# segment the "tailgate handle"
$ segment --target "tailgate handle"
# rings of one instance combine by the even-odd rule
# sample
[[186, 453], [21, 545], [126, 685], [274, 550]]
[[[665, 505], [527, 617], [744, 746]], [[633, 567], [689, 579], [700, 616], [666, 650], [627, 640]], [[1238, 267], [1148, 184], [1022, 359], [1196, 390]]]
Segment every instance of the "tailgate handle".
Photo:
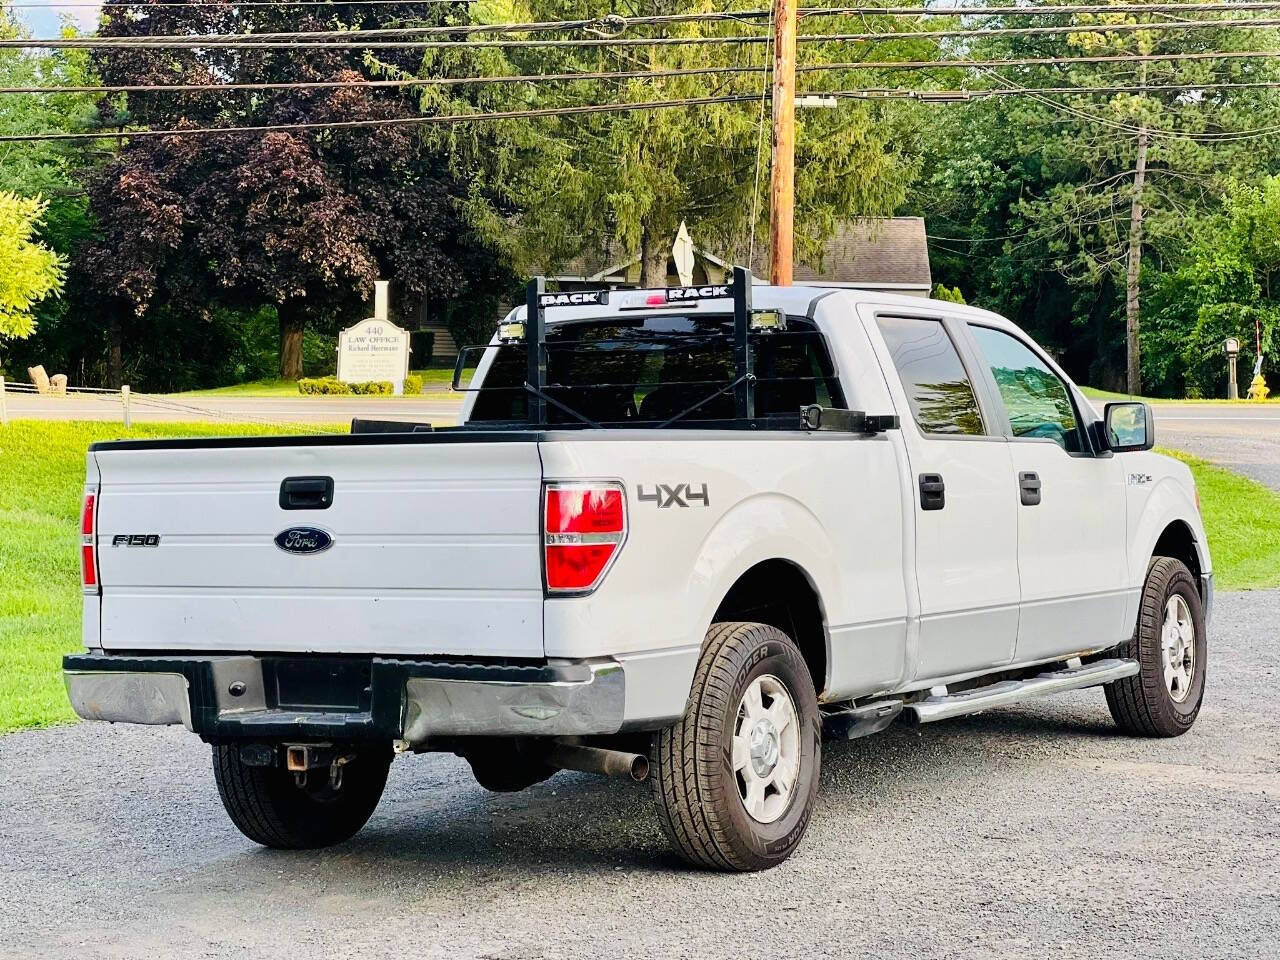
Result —
[[332, 477], [292, 477], [284, 479], [280, 487], [279, 504], [282, 509], [289, 510], [314, 509], [326, 509], [333, 503], [334, 483]]

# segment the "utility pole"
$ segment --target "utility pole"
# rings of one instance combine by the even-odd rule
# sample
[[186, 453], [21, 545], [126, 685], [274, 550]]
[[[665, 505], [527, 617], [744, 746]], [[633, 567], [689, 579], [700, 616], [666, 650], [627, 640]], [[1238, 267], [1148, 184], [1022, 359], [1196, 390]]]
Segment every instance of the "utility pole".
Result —
[[[1136, 395], [1141, 393], [1140, 347], [1139, 335], [1140, 323], [1140, 278], [1145, 210], [1144, 205], [1144, 190], [1150, 141], [1150, 136], [1145, 118], [1140, 121], [1137, 139], [1126, 269], [1126, 389], [1129, 394]], [[1145, 87], [1147, 78], [1146, 63], [1141, 66], [1141, 85]]]
[[771, 177], [771, 282], [776, 285], [791, 285], [793, 270], [795, 91], [797, 0], [774, 0], [774, 50], [772, 104], [773, 137]]

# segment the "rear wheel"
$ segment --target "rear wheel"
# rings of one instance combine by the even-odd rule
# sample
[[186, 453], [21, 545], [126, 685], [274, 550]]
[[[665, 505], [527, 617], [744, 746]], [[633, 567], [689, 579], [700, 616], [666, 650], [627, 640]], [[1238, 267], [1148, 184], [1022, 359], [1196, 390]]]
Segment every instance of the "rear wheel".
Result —
[[300, 780], [278, 763], [270, 766], [249, 765], [242, 761], [239, 744], [218, 744], [213, 746], [213, 764], [218, 790], [227, 813], [238, 829], [248, 838], [267, 847], [279, 849], [309, 849], [325, 847], [347, 840], [362, 828], [376, 807], [384, 788], [392, 755], [389, 745], [365, 745], [353, 749], [353, 758], [341, 767], [340, 777], [331, 777], [328, 767], [309, 770]]
[[790, 638], [772, 626], [755, 623], [717, 623], [709, 630], [684, 718], [655, 735], [652, 750], [654, 764], [653, 787], [663, 825], [677, 851], [693, 865], [712, 869], [751, 871], [773, 867], [790, 857], [805, 832], [816, 800], [820, 762], [820, 722], [813, 683], [802, 656]]
[[1140, 673], [1104, 686], [1108, 706], [1120, 730], [1135, 736], [1177, 737], [1191, 728], [1199, 712], [1204, 692], [1207, 652], [1207, 637], [1201, 600], [1194, 577], [1180, 560], [1159, 556], [1151, 562], [1142, 594], [1138, 621], [1133, 639], [1121, 649], [1121, 655], [1139, 660]]

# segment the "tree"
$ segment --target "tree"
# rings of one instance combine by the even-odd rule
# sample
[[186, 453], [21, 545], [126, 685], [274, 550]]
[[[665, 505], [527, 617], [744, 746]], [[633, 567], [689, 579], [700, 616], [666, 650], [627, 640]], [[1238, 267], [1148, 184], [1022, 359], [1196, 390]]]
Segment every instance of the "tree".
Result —
[[0, 193], [0, 337], [28, 337], [35, 329], [34, 304], [60, 291], [64, 276], [64, 265], [62, 257], [34, 238], [39, 220], [47, 209], [47, 204], [36, 198], [21, 198], [11, 192]]
[[[401, 302], [434, 297], [465, 297], [506, 281], [501, 264], [461, 221], [457, 208], [466, 191], [408, 126], [377, 126], [368, 128], [126, 139], [118, 158], [100, 171], [89, 186], [95, 211], [103, 224], [102, 238], [85, 253], [85, 264], [122, 323], [167, 309], [188, 317], [193, 328], [212, 317], [219, 305], [250, 311], [265, 303], [275, 308], [279, 331], [281, 377], [301, 377], [303, 330], [309, 326], [331, 329], [341, 318], [353, 318], [378, 277], [390, 278]], [[121, 127], [219, 127], [411, 118], [413, 105], [393, 88], [294, 89], [257, 95], [215, 88], [227, 82], [287, 82], [358, 79], [370, 75], [360, 50], [230, 51], [213, 47], [189, 51], [114, 51], [101, 55], [98, 67], [107, 83], [194, 83], [211, 87], [194, 93], [139, 94], [129, 100], [118, 118]], [[380, 6], [311, 8], [195, 4], [114, 8], [100, 32], [112, 36], [191, 32], [255, 32], [377, 27], [405, 19], [436, 19], [439, 5], [407, 2]], [[392, 56], [383, 67], [410, 66], [407, 53]]]
[[[5, 247], [0, 285], [6, 287], [0, 329], [11, 338], [0, 344], [0, 362], [20, 368], [43, 361], [69, 370], [68, 355], [82, 349], [83, 329], [76, 329], [76, 336], [65, 336], [67, 327], [79, 326], [68, 305], [77, 298], [77, 277], [63, 268], [93, 229], [85, 193], [76, 176], [94, 161], [92, 153], [80, 145], [44, 142], [0, 144], [0, 194], [5, 195]], [[0, 132], [5, 135], [84, 130], [97, 114], [92, 97], [82, 94], [7, 94], [0, 97]], [[83, 84], [90, 81], [87, 55], [83, 50], [22, 49], [0, 49], [0, 87], [23, 87]], [[27, 32], [0, 7], [0, 39], [26, 38]], [[16, 256], [32, 273], [20, 279], [11, 265], [15, 247], [24, 251]]]
[[[665, 284], [670, 245], [682, 220], [700, 245], [745, 262], [752, 251], [768, 247], [769, 112], [761, 95], [765, 74], [747, 72], [721, 75], [427, 87], [422, 95], [423, 112], [484, 112], [546, 108], [581, 103], [661, 102], [712, 96], [746, 95], [751, 102], [556, 117], [526, 118], [430, 129], [434, 142], [453, 151], [457, 171], [476, 180], [467, 213], [486, 235], [504, 243], [525, 271], [555, 267], [584, 252], [641, 256], [643, 285]], [[799, 111], [797, 127], [797, 249], [799, 258], [817, 262], [825, 239], [843, 219], [893, 213], [915, 171], [909, 110], [843, 100], [836, 110]], [[431, 50], [424, 59], [423, 76], [674, 70], [708, 66], [753, 67], [771, 56], [766, 45], [701, 44], [685, 46], [660, 46]], [[689, 10], [674, 0], [610, 3], [599, 0], [507, 0], [472, 11], [491, 22], [598, 18], [610, 13], [654, 15]], [[741, 22], [669, 24], [661, 30], [667, 36], [712, 36], [756, 32]], [[802, 90], [864, 86], [875, 77], [864, 70], [806, 76]], [[850, 59], [847, 45], [805, 44], [804, 60], [811, 63]], [[866, 51], [866, 56], [919, 55], [929, 48], [907, 37]], [[888, 23], [884, 19], [822, 18], [823, 30], [864, 29]]]
[[[997, 98], [956, 108], [931, 129], [925, 174], [911, 204], [932, 221], [933, 247], [942, 280], [960, 281], [971, 301], [1006, 311], [1065, 352], [1068, 368], [1094, 383], [1141, 389], [1141, 297], [1148, 264], [1177, 265], [1187, 254], [1187, 238], [1195, 224], [1221, 207], [1228, 175], [1264, 174], [1278, 162], [1276, 138], [1259, 135], [1280, 121], [1280, 100], [1272, 89], [1210, 89], [1209, 83], [1265, 81], [1277, 77], [1275, 65], [1264, 60], [1138, 60], [1141, 55], [1263, 49], [1276, 45], [1273, 31], [1229, 29], [1161, 30], [1149, 30], [987, 38], [962, 52], [992, 58], [1035, 57], [1062, 58], [1054, 65], [1005, 68], [984, 78], [984, 86], [1029, 88], [1027, 96]], [[1156, 19], [1127, 13], [1092, 17], [1095, 24], [1112, 28]], [[1119, 55], [1124, 61], [1101, 64], [1072, 63], [1069, 58], [1092, 54]], [[1035, 87], [1081, 86], [1080, 94], [1034, 94]], [[1020, 17], [1015, 25], [1061, 23]], [[1112, 93], [1116, 86], [1137, 88], [1132, 92]]]

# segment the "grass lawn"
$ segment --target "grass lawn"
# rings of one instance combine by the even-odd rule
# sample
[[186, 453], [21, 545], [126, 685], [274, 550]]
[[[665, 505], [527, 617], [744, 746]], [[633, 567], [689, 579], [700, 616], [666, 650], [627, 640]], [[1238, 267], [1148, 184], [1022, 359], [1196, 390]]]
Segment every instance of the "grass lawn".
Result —
[[[226, 396], [231, 397], [301, 397], [295, 380], [267, 379], [216, 388], [183, 392], [171, 396], [192, 398]], [[448, 386], [452, 381], [454, 367], [434, 367], [410, 372], [422, 377], [425, 386]], [[384, 395], [378, 399], [387, 399]]]
[[[1081, 387], [1082, 392], [1092, 400], [1100, 401], [1101, 403], [1131, 400], [1139, 400], [1152, 404], [1255, 404], [1259, 402], [1243, 397], [1239, 400], [1233, 401], [1222, 398], [1192, 399], [1156, 398], [1130, 395], [1125, 393], [1106, 391], [1089, 387]], [[1274, 394], [1262, 403], [1280, 403], [1280, 396]]]
[[60, 676], [61, 654], [80, 649], [81, 609], [76, 526], [84, 482], [86, 448], [90, 442], [109, 439], [209, 435], [241, 435], [290, 432], [284, 428], [257, 425], [184, 423], [138, 425], [129, 430], [112, 423], [16, 421], [0, 429], [0, 733], [23, 727], [46, 725], [72, 719]]
[[[190, 423], [139, 425], [128, 431], [111, 423], [18, 421], [0, 430], [0, 733], [72, 720], [60, 674], [60, 656], [81, 648], [77, 520], [83, 486], [85, 451], [90, 442], [127, 436], [140, 438], [182, 435], [241, 435], [290, 432], [273, 426]], [[1191, 466], [1197, 480], [1220, 589], [1238, 589], [1280, 586], [1280, 498], [1256, 482], [1200, 461], [1174, 453]]]

